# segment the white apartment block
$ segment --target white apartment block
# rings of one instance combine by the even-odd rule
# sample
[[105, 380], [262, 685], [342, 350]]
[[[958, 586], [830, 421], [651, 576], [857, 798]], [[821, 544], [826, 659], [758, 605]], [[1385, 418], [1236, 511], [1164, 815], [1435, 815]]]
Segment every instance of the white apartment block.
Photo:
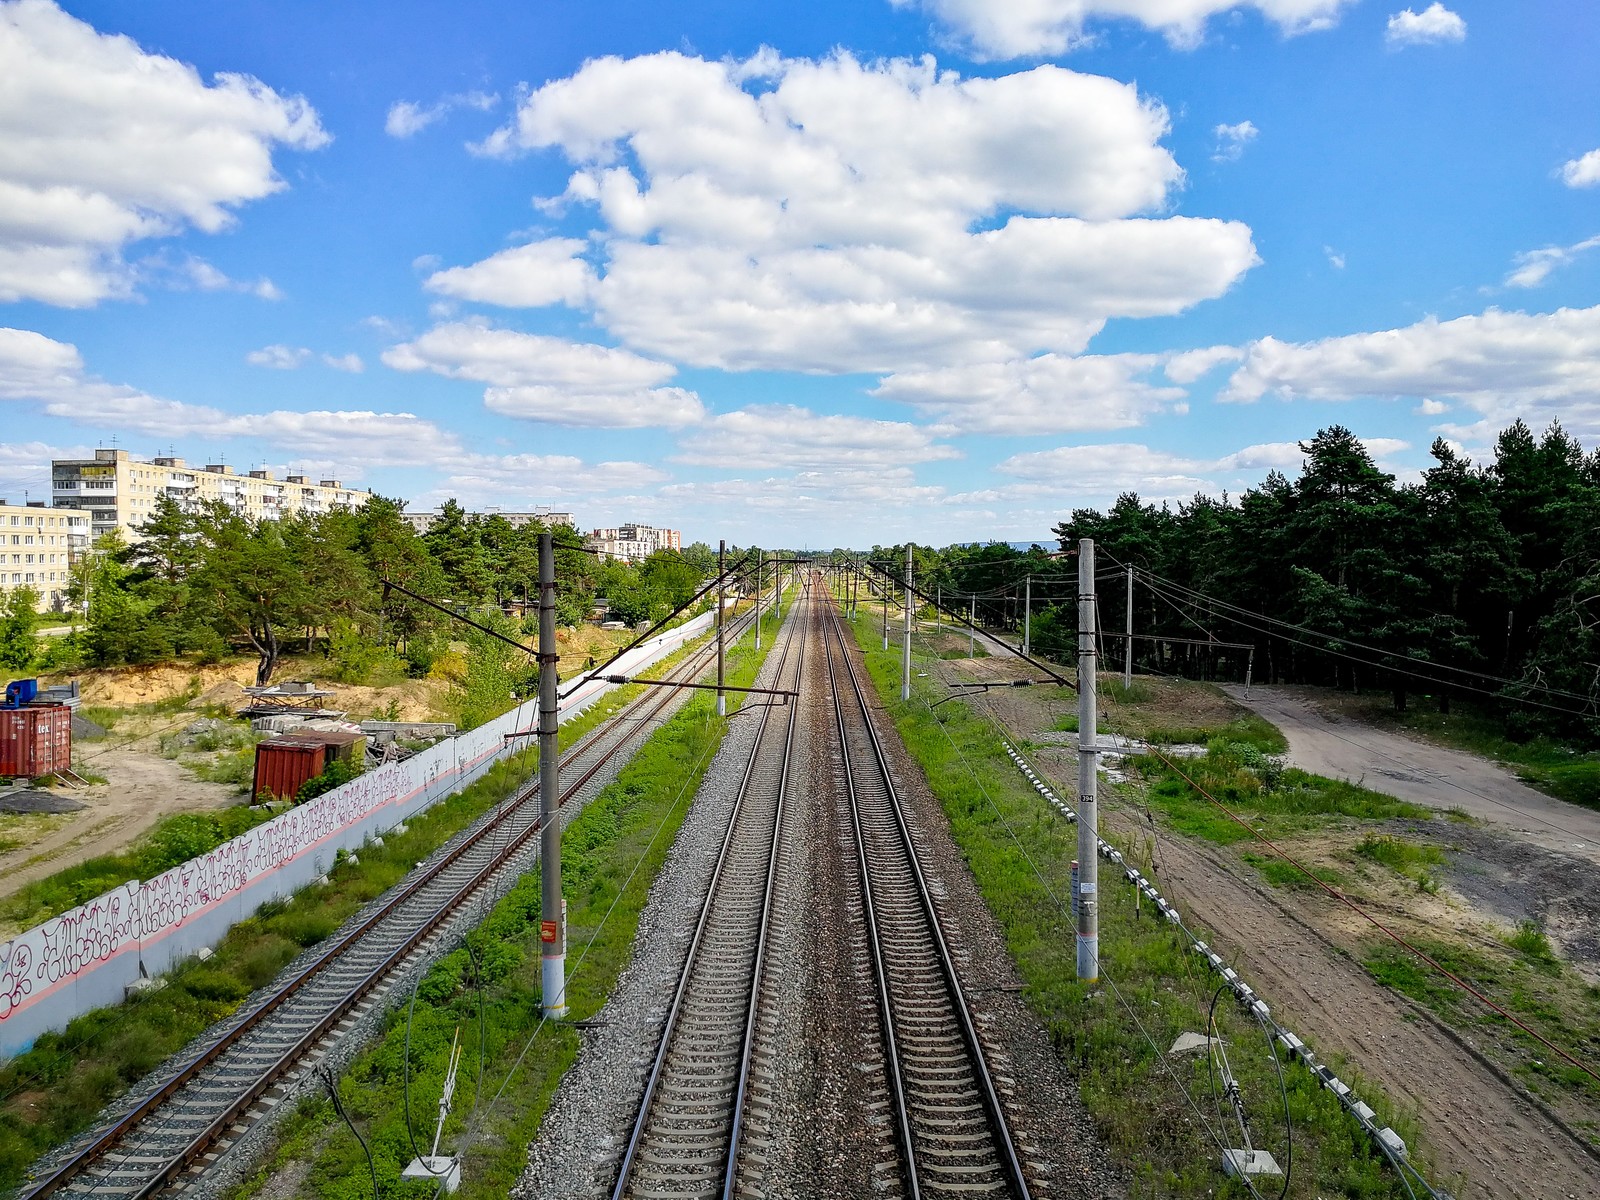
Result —
[[298, 474], [279, 480], [269, 471], [255, 469], [242, 476], [226, 465], [188, 466], [182, 458], [159, 457], [148, 461], [132, 457], [126, 450], [97, 449], [93, 460], [53, 460], [53, 506], [83, 510], [89, 514], [92, 538], [119, 527], [129, 543], [141, 541], [140, 528], [153, 516], [158, 498], [168, 495], [185, 506], [221, 500], [237, 512], [253, 519], [274, 519], [297, 513], [318, 514], [340, 508], [357, 509], [371, 496], [368, 490], [345, 488], [339, 480], [312, 481]]
[[594, 529], [585, 541], [586, 547], [597, 552], [601, 557], [629, 561], [640, 561], [661, 550], [681, 550], [681, 533], [677, 530], [634, 524], [627, 524], [619, 527]]
[[69, 583], [72, 564], [88, 547], [90, 539], [90, 521], [87, 515], [51, 510], [42, 501], [15, 506], [0, 498], [0, 593], [31, 586], [39, 595], [38, 610], [43, 611], [62, 611], [66, 606], [65, 594]]
[[[575, 524], [573, 514], [545, 508], [517, 512], [507, 511], [491, 506], [480, 511], [466, 513], [468, 517], [485, 519], [492, 516], [500, 516], [514, 528], [521, 528], [533, 524], [540, 524], [550, 528], [564, 525], [571, 526]], [[424, 534], [441, 515], [440, 510], [402, 513], [402, 519], [409, 523], [418, 534]]]

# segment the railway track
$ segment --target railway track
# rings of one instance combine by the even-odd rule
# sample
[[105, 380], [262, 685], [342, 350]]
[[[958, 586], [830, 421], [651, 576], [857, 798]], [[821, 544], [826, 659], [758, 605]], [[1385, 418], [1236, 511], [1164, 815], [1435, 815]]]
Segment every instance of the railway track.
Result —
[[901, 1159], [899, 1177], [902, 1196], [935, 1198], [1008, 1197], [1027, 1200], [1029, 1192], [1015, 1146], [921, 868], [865, 690], [847, 646], [847, 629], [831, 604], [825, 623], [825, 653], [857, 852], [857, 860], [885, 1048], [892, 1119]]
[[[730, 818], [643, 1094], [613, 1192], [613, 1197], [710, 1197], [733, 1193], [757, 1023], [761, 973], [769, 929], [799, 702], [763, 710], [743, 771]], [[777, 648], [776, 687], [796, 689], [803, 670], [808, 630], [815, 620], [815, 602], [801, 598]]]
[[[799, 702], [828, 703], [840, 749], [856, 858], [843, 868], [859, 873], [867, 957], [874, 983], [892, 1137], [880, 1140], [895, 1161], [871, 1172], [879, 1195], [914, 1198], [1029, 1197], [1029, 1190], [911, 839], [861, 680], [846, 648], [843, 628], [821, 586], [814, 586], [786, 631], [779, 686], [793, 688], [805, 672], [807, 652], [824, 660], [812, 691]], [[747, 1110], [757, 1059], [799, 1032], [775, 1027], [774, 996], [762, 987], [787, 815], [799, 805], [787, 803], [799, 703], [780, 721], [769, 710], [746, 758], [740, 787], [614, 1186], [612, 1199], [759, 1196], [766, 1166], [749, 1126], [771, 1125], [776, 1113], [755, 1121]]]
[[[24, 1200], [47, 1196], [140, 1198], [180, 1192], [275, 1106], [289, 1084], [380, 1000], [388, 979], [430, 957], [449, 924], [475, 902], [486, 901], [506, 874], [523, 870], [537, 857], [539, 824], [537, 781], [485, 818], [338, 934], [295, 973], [235, 1017], [178, 1070], [109, 1125], [92, 1132], [18, 1194]], [[561, 802], [564, 806], [618, 756], [641, 741], [651, 726], [683, 693], [662, 687], [648, 691], [563, 754]], [[714, 644], [697, 650], [666, 677], [692, 681], [714, 661]], [[748, 613], [729, 629], [730, 642], [742, 635], [752, 619]]]

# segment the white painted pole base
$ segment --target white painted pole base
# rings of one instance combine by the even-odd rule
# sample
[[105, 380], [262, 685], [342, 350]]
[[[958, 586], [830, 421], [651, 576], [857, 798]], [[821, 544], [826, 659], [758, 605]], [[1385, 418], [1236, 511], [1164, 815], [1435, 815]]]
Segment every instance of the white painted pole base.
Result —
[[542, 961], [542, 981], [543, 1013], [546, 1018], [562, 1018], [568, 1013], [565, 997], [565, 954], [553, 956], [543, 956]]
[[1085, 982], [1096, 982], [1098, 978], [1098, 938], [1079, 934], [1077, 938], [1077, 951], [1076, 966], [1078, 979]]
[[716, 715], [724, 718], [727, 714], [726, 703], [726, 696], [719, 694], [716, 699]]

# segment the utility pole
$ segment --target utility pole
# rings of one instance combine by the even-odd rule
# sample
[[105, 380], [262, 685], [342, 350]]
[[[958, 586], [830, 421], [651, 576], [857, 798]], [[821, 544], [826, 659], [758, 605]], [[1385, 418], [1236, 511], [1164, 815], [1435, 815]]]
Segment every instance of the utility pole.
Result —
[[775, 551], [774, 562], [774, 599], [775, 615], [778, 620], [782, 620], [781, 602], [783, 571], [783, 567], [780, 552]]
[[969, 658], [975, 658], [975, 630], [976, 622], [975, 595], [969, 598]]
[[936, 630], [942, 626], [942, 585], [937, 585], [936, 590], [935, 618]]
[[566, 936], [565, 906], [561, 878], [561, 818], [559, 800], [558, 690], [555, 613], [556, 588], [553, 534], [542, 531], [538, 537], [539, 573], [539, 728], [540, 774], [542, 1007], [546, 1018], [562, 1018], [567, 1012], [564, 988]]
[[764, 550], [758, 552], [758, 563], [756, 575], [756, 584], [757, 596], [755, 630], [755, 650], [760, 651], [762, 643], [761, 626], [764, 600], [763, 577], [765, 562]]
[[902, 681], [901, 698], [903, 702], [909, 701], [911, 694], [911, 653], [912, 631], [912, 572], [913, 568], [912, 543], [908, 540], [905, 559], [904, 628], [902, 663]]
[[1031, 573], [1025, 579], [1025, 597], [1023, 651], [1024, 655], [1031, 655]]
[[1133, 652], [1133, 588], [1134, 584], [1133, 567], [1129, 564], [1126, 570], [1126, 589], [1127, 597], [1125, 627], [1124, 677], [1123, 681], [1125, 690], [1131, 688]]
[[717, 689], [715, 709], [717, 717], [726, 717], [725, 674], [724, 601], [726, 539], [719, 541], [716, 628], [717, 658]]
[[883, 648], [886, 652], [889, 647], [887, 617], [887, 609], [889, 590], [886, 582], [879, 585], [882, 598], [883, 626]]
[[1092, 982], [1098, 979], [1097, 867], [1098, 863], [1096, 654], [1095, 637], [1095, 549], [1093, 539], [1079, 540], [1078, 632], [1079, 754], [1078, 787], [1078, 895], [1074, 898], [1077, 915], [1076, 970], [1078, 979]]

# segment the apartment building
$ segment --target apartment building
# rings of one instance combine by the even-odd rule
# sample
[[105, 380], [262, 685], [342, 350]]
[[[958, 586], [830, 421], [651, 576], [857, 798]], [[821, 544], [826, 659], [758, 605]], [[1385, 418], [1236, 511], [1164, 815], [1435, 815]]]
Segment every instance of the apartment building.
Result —
[[39, 611], [60, 611], [66, 607], [66, 594], [72, 564], [88, 547], [90, 539], [90, 519], [86, 515], [52, 510], [41, 501], [15, 506], [0, 498], [0, 593], [23, 587], [32, 587], [39, 595]]
[[316, 513], [361, 507], [371, 495], [367, 490], [347, 488], [337, 479], [313, 481], [303, 475], [290, 475], [280, 480], [267, 470], [253, 470], [241, 476], [224, 464], [189, 466], [182, 458], [160, 457], [145, 461], [119, 449], [97, 449], [92, 460], [54, 460], [52, 466], [53, 507], [78, 509], [89, 513], [92, 538], [119, 527], [129, 542], [140, 541], [139, 529], [150, 519], [160, 496], [169, 496], [186, 505], [220, 500], [241, 514], [254, 519], [274, 519], [297, 513]]
[[628, 524], [619, 527], [594, 529], [585, 541], [586, 547], [599, 553], [602, 557], [627, 561], [640, 561], [661, 550], [681, 550], [681, 531], [636, 524]]
[[[570, 526], [575, 525], [573, 514], [540, 507], [530, 511], [510, 512], [491, 506], [480, 511], [467, 513], [469, 517], [484, 519], [495, 515], [505, 520], [514, 528], [520, 528], [537, 523], [551, 528], [564, 525]], [[410, 524], [419, 535], [424, 534], [441, 515], [440, 509], [403, 513], [402, 518]]]

